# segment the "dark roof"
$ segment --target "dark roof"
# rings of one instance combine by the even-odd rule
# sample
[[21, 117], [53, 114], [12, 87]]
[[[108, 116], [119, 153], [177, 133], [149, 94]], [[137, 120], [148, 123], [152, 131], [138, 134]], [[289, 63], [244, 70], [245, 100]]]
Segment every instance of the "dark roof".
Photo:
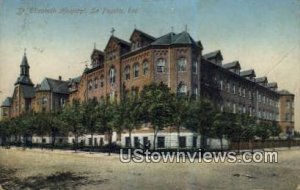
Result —
[[295, 95], [286, 90], [282, 90], [277, 92], [282, 95], [290, 95], [294, 96]]
[[24, 66], [29, 67], [28, 61], [25, 53], [24, 55], [20, 66]]
[[190, 36], [188, 32], [185, 31], [178, 34], [176, 34], [172, 32], [162, 36], [158, 38], [153, 42], [152, 41], [151, 45], [164, 45], [181, 44], [187, 44], [200, 47], [198, 46], [202, 43], [196, 42], [195, 42], [193, 38]]
[[248, 70], [242, 71], [240, 73], [240, 76], [244, 77], [251, 76], [256, 77], [255, 71], [252, 69]]
[[51, 91], [55, 93], [67, 94], [69, 93], [68, 86], [68, 81], [65, 81], [48, 78], [45, 78], [41, 83], [37, 91]]
[[267, 83], [268, 81], [267, 82], [267, 77], [263, 76], [265, 77], [255, 78], [255, 82], [260, 83]]
[[11, 107], [12, 102], [12, 98], [11, 97], [7, 97], [2, 103], [1, 107]]
[[226, 69], [237, 68], [241, 69], [240, 65], [238, 61], [234, 61], [226, 64], [223, 64], [222, 67]]
[[207, 60], [214, 58], [216, 58], [218, 55], [223, 61], [223, 57], [220, 50], [216, 50], [216, 51], [208, 53], [203, 55], [203, 58]]
[[108, 41], [108, 42], [105, 48], [106, 49], [111, 40], [114, 40], [122, 46], [124, 46], [130, 48], [130, 46], [131, 46], [129, 42], [126, 41], [112, 35]]
[[130, 43], [124, 40], [114, 36], [111, 36], [111, 38], [115, 39], [117, 42], [123, 45], [130, 46]]
[[273, 83], [269, 83], [268, 82], [267, 87], [272, 88], [278, 88], [278, 86], [276, 82], [271, 82]]
[[24, 85], [20, 85], [20, 87], [23, 93], [23, 98], [34, 98], [35, 96], [35, 88], [32, 86]]
[[97, 49], [94, 49], [91, 55], [91, 57], [96, 54], [97, 55], [104, 56], [104, 52], [101, 51]]
[[140, 30], [136, 29], [135, 28], [130, 37], [130, 41], [132, 38], [134, 33], [137, 32], [141, 34], [143, 36], [149, 39], [154, 41], [156, 38]]
[[30, 78], [29, 77], [29, 76], [22, 75], [18, 77], [16, 83], [15, 81], [15, 86], [17, 84], [21, 84], [33, 86], [33, 84]]

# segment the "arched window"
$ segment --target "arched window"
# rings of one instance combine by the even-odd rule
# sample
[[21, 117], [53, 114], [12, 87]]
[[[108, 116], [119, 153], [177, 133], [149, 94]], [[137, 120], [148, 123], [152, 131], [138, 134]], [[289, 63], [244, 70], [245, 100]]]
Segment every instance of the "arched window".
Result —
[[182, 57], [183, 58], [179, 58], [177, 61], [177, 68], [179, 72], [187, 71], [186, 70], [187, 61], [186, 58]]
[[114, 67], [111, 67], [109, 73], [109, 77], [111, 85], [112, 84], [114, 84], [116, 80], [116, 71]]
[[139, 65], [140, 64], [136, 63], [134, 65], [134, 78], [137, 78], [139, 75]]
[[100, 87], [102, 88], [104, 85], [104, 76], [102, 74], [100, 77]]
[[187, 94], [187, 87], [184, 83], [184, 82], [181, 81], [178, 86], [178, 90], [177, 88], [178, 94], [183, 94], [183, 95]]
[[148, 72], [148, 62], [146, 59], [143, 63], [143, 73], [145, 76]]
[[157, 72], [163, 73], [164, 71], [165, 73], [165, 67], [166, 63], [165, 59], [161, 58], [159, 58], [156, 63], [157, 67]]
[[129, 80], [130, 78], [130, 66], [127, 65], [125, 68], [124, 73], [125, 71], [125, 80]]
[[92, 90], [93, 84], [92, 80], [89, 80], [88, 83], [88, 89], [91, 90]]

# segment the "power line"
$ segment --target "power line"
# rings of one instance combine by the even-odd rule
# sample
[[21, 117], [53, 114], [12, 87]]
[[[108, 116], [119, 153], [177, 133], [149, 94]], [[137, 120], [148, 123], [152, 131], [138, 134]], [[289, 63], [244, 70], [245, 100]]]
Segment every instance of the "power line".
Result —
[[272, 71], [286, 58], [297, 46], [297, 44], [294, 46], [281, 57], [281, 59], [279, 59], [279, 61], [264, 75], [266, 76], [267, 75]]

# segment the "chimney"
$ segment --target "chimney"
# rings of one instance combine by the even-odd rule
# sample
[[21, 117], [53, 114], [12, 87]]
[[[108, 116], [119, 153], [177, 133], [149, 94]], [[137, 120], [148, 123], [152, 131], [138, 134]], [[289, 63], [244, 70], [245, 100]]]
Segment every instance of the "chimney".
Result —
[[62, 77], [60, 76], [58, 78], [60, 82], [62, 79]]

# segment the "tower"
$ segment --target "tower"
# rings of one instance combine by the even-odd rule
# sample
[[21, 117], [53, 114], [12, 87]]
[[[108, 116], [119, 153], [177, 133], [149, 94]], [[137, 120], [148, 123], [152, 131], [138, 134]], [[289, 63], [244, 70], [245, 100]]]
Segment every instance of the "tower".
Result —
[[24, 52], [24, 55], [22, 61], [20, 65], [20, 75], [17, 80], [15, 84], [16, 85], [21, 84], [26, 85], [33, 86], [33, 84], [30, 78], [29, 71], [30, 67], [28, 63], [27, 57], [26, 56], [26, 52]]

